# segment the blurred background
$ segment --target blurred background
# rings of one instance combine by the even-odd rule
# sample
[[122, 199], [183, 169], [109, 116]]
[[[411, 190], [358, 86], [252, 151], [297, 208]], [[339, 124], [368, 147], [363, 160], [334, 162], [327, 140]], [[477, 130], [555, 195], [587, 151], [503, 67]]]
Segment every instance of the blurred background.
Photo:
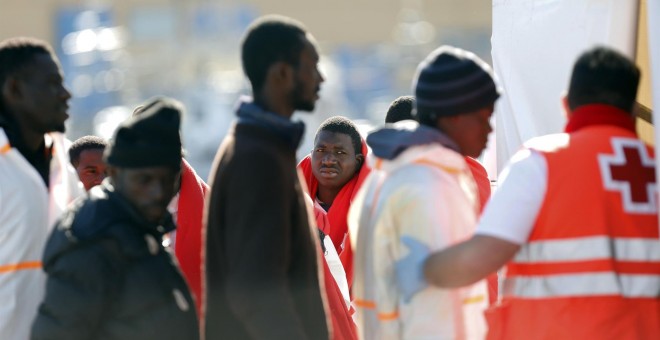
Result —
[[215, 152], [234, 118], [233, 108], [241, 95], [249, 95], [249, 86], [241, 71], [239, 47], [241, 38], [248, 24], [259, 16], [274, 13], [290, 16], [304, 23], [318, 41], [321, 55], [321, 70], [326, 78], [316, 110], [313, 114], [296, 113], [295, 117], [308, 123], [305, 139], [298, 152], [299, 159], [311, 150], [316, 129], [329, 116], [342, 115], [356, 120], [365, 131], [373, 126], [382, 124], [390, 102], [399, 96], [411, 94], [411, 83], [417, 64], [431, 51], [441, 44], [451, 44], [473, 51], [490, 64], [491, 2], [478, 0], [340, 0], [324, 1], [302, 0], [91, 0], [0, 0], [0, 40], [14, 36], [33, 36], [50, 42], [62, 64], [66, 85], [72, 94], [67, 136], [72, 140], [91, 133], [109, 139], [117, 124], [131, 114], [133, 108], [153, 96], [166, 95], [180, 100], [187, 108], [182, 131], [187, 158], [203, 179], [207, 178]]

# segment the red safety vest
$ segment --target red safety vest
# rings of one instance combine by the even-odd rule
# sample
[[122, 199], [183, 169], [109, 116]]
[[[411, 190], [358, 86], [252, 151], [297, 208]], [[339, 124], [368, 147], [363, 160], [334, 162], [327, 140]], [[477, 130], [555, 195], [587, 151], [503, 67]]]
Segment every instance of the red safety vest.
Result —
[[527, 242], [507, 266], [502, 288], [503, 302], [486, 313], [490, 325], [488, 339], [660, 339], [660, 245], [654, 151], [637, 138], [633, 132], [611, 125], [596, 125], [584, 128], [574, 133], [550, 135], [533, 140], [526, 146], [541, 153], [547, 162], [547, 191], [536, 222]]

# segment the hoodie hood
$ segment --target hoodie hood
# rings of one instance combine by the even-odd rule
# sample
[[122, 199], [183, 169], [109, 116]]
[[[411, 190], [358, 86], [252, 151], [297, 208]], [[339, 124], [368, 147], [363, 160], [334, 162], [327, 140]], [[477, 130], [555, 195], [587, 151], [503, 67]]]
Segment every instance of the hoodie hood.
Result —
[[392, 124], [388, 124], [384, 127], [369, 134], [366, 141], [375, 156], [382, 159], [391, 160], [395, 158], [404, 151], [413, 146], [433, 144], [439, 144], [445, 147], [460, 153], [460, 149], [456, 143], [439, 130], [420, 124], [412, 120], [405, 120]]
[[242, 97], [239, 102], [236, 112], [239, 119], [237, 124], [246, 124], [259, 126], [268, 129], [277, 135], [289, 145], [295, 151], [298, 147], [304, 134], [305, 126], [303, 122], [297, 121], [292, 121], [276, 114], [265, 110], [257, 105], [247, 97]]

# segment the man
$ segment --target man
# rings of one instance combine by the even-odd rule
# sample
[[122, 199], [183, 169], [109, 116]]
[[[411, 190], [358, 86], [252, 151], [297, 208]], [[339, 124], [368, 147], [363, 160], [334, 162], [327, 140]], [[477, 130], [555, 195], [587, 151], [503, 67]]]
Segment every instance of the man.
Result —
[[[472, 157], [465, 156], [465, 160], [475, 181], [479, 198], [479, 213], [481, 213], [486, 205], [491, 196], [491, 187], [487, 172], [481, 163]], [[387, 123], [393, 123], [404, 120], [414, 120], [413, 111], [415, 104], [415, 99], [411, 96], [401, 96], [393, 101], [387, 111], [385, 121]], [[497, 301], [498, 289], [498, 280], [497, 273], [494, 273], [487, 277], [488, 293], [489, 304], [493, 304]]]
[[0, 43], [0, 194], [0, 302], [0, 339], [26, 339], [43, 293], [45, 277], [41, 269], [41, 258], [47, 236], [55, 221], [71, 201], [84, 192], [75, 172], [69, 163], [64, 144], [64, 131], [70, 94], [63, 85], [62, 73], [52, 50], [45, 42], [28, 38], [11, 38]]
[[171, 253], [163, 248], [162, 236], [175, 228], [167, 207], [180, 180], [181, 144], [179, 132], [181, 108], [174, 103], [164, 100], [157, 100], [146, 106], [144, 114], [129, 119], [121, 124], [104, 154], [110, 176], [101, 186], [93, 188], [85, 199], [77, 201], [73, 208], [65, 214], [50, 237], [44, 253], [44, 267], [48, 276], [46, 295], [32, 329], [31, 339], [199, 339], [199, 330], [192, 297]]
[[[481, 163], [472, 157], [466, 156], [465, 160], [468, 165], [477, 185], [479, 197], [480, 211], [482, 211], [491, 195], [490, 181], [487, 172]], [[404, 120], [414, 120], [413, 111], [415, 104], [415, 99], [411, 96], [401, 96], [393, 101], [390, 105], [386, 114], [385, 123], [393, 123]]]
[[[353, 273], [353, 254], [348, 233], [347, 215], [351, 202], [369, 173], [369, 168], [363, 163], [368, 150], [354, 124], [346, 117], [336, 116], [323, 121], [316, 134], [313, 151], [299, 163], [298, 168], [302, 171], [310, 196], [315, 202], [315, 207], [321, 207], [322, 212], [314, 213], [324, 243], [327, 234], [331, 243], [325, 247], [324, 256], [331, 274], [326, 272], [325, 285], [336, 339], [357, 339], [354, 322], [351, 317], [354, 311], [351, 305], [350, 292]], [[335, 300], [333, 294], [337, 289], [343, 294]], [[336, 264], [336, 253], [340, 262]]]
[[313, 111], [323, 78], [317, 68], [319, 57], [311, 36], [298, 23], [285, 17], [269, 16], [260, 19], [251, 25], [242, 43], [241, 53], [243, 68], [252, 86], [253, 101], [242, 100], [237, 110], [238, 120], [218, 150], [211, 176], [211, 192], [207, 209], [206, 250], [206, 339], [327, 339], [329, 335], [319, 280], [319, 267], [317, 234], [307, 208], [296, 169], [295, 153], [304, 130], [304, 124], [289, 120], [295, 110]]
[[406, 120], [414, 119], [413, 114], [415, 103], [414, 96], [400, 96], [391, 103], [386, 114], [385, 123], [395, 123], [399, 121]]
[[[180, 186], [176, 189], [176, 193], [168, 206], [168, 210], [171, 214], [176, 224], [176, 230], [169, 234], [170, 244], [174, 249], [178, 262], [193, 295], [200, 325], [203, 318], [202, 302], [203, 298], [202, 279], [202, 236], [203, 214], [206, 194], [209, 189], [207, 184], [197, 174], [190, 164], [182, 157]], [[145, 112], [148, 106], [142, 105], [134, 109], [133, 116], [139, 115]], [[172, 99], [167, 99], [173, 102], [180, 104]]]
[[426, 276], [432, 284], [447, 287], [457, 287], [479, 280], [508, 262], [503, 281], [503, 302], [489, 313], [489, 339], [660, 339], [660, 254], [657, 195], [653, 148], [643, 143], [636, 135], [633, 112], [640, 74], [633, 62], [612, 49], [597, 47], [582, 54], [574, 65], [567, 96], [563, 102], [569, 118], [564, 133], [531, 139], [513, 158], [502, 176], [502, 182], [486, 210], [474, 236], [469, 240], [431, 256], [426, 263]]
[[353, 290], [361, 339], [462, 338], [473, 339], [482, 337], [486, 329], [481, 314], [486, 304], [486, 284], [482, 281], [465, 289], [447, 290], [426, 287], [411, 298], [401, 288], [401, 281], [407, 279], [395, 265], [409, 252], [400, 237], [409, 237], [432, 249], [438, 250], [469, 236], [475, 224], [478, 207], [476, 188], [464, 156], [477, 157], [486, 146], [488, 134], [492, 131], [489, 120], [493, 112], [494, 103], [499, 95], [489, 67], [472, 53], [449, 46], [443, 46], [434, 51], [420, 64], [415, 82], [416, 118], [418, 122], [407, 120], [387, 126], [368, 135], [367, 142], [376, 158], [371, 173], [354, 202], [349, 215], [350, 232], [356, 236], [355, 277]]
[[100, 184], [106, 176], [106, 166], [102, 158], [107, 142], [102, 138], [95, 136], [83, 136], [72, 143], [69, 149], [69, 158], [71, 163], [75, 169], [86, 191], [89, 191], [92, 187]]
[[322, 231], [330, 237], [345, 269], [349, 287], [352, 283], [353, 269], [353, 254], [348, 233], [347, 214], [352, 201], [369, 172], [369, 167], [364, 164], [367, 148], [356, 127], [348, 118], [336, 116], [328, 119], [320, 126], [316, 134], [314, 148], [310, 154], [299, 163], [298, 168], [302, 171], [311, 197], [326, 211], [329, 222], [329, 229]]

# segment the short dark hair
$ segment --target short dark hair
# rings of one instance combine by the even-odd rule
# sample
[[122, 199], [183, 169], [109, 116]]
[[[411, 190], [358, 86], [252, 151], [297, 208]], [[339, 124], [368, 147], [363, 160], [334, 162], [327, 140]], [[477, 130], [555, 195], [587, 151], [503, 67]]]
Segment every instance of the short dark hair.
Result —
[[[52, 49], [49, 44], [44, 41], [38, 39], [26, 37], [13, 37], [0, 42], [0, 86], [1, 88], [9, 76], [17, 72], [34, 61], [35, 56], [43, 54], [54, 56]], [[0, 95], [0, 115], [4, 109], [4, 103]]]
[[71, 164], [75, 167], [78, 165], [81, 153], [86, 150], [99, 150], [103, 151], [107, 146], [107, 142], [103, 138], [96, 136], [88, 135], [80, 138], [73, 142], [68, 151]]
[[401, 96], [393, 101], [388, 109], [385, 120], [385, 123], [393, 123], [404, 120], [414, 120], [412, 113], [414, 107], [415, 101], [413, 96]]
[[260, 18], [249, 27], [242, 43], [241, 52], [242, 63], [243, 69], [251, 84], [254, 92], [261, 90], [265, 81], [268, 69], [274, 63], [283, 61], [294, 66], [299, 64], [300, 55], [305, 46], [304, 42], [306, 33], [304, 26], [293, 19], [281, 16], [271, 15]]
[[622, 54], [610, 48], [598, 46], [583, 53], [574, 64], [567, 97], [571, 111], [585, 104], [604, 104], [613, 106], [632, 113], [634, 107], [640, 78], [640, 70], [631, 60]]
[[348, 135], [351, 139], [356, 154], [362, 154], [362, 141], [361, 136], [353, 122], [347, 118], [342, 116], [334, 116], [325, 120], [318, 129], [316, 134], [317, 138], [321, 131], [326, 131], [336, 133], [342, 133]]

